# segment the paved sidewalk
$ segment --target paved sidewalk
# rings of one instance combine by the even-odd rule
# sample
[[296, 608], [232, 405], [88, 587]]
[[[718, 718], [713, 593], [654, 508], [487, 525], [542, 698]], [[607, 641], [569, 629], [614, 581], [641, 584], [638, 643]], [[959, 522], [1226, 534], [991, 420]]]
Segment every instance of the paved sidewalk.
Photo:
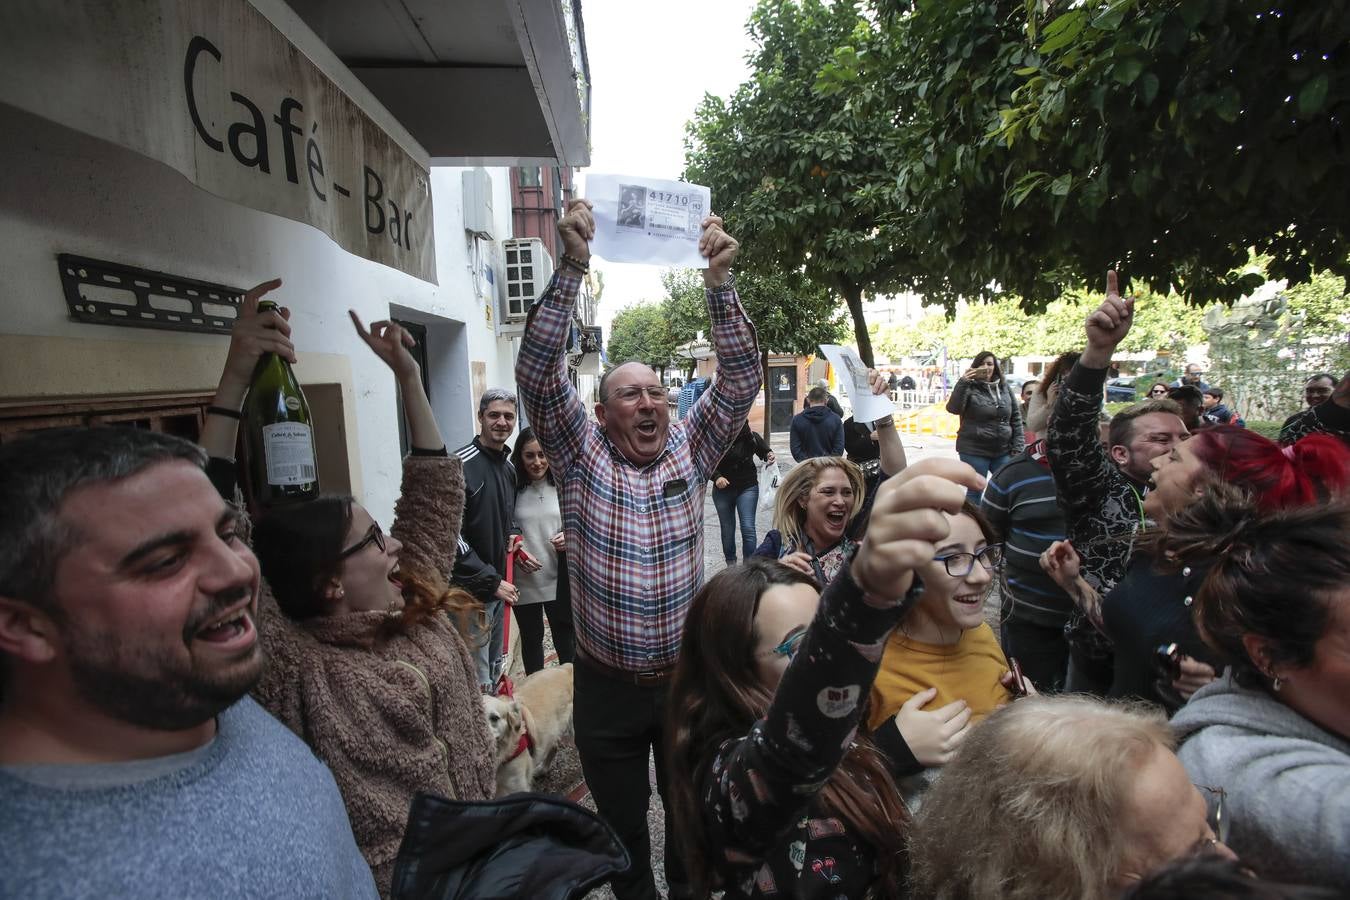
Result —
[[[594, 804], [582, 778], [575, 749], [569, 743], [559, 750], [549, 770], [537, 783], [536, 790], [546, 793], [560, 794], [593, 810]], [[652, 862], [658, 887], [665, 894], [666, 888], [662, 866], [666, 840], [663, 807], [655, 788], [654, 762], [651, 771], [651, 805], [649, 811], [649, 824], [652, 836]], [[705, 498], [705, 577], [710, 577], [725, 568], [721, 544], [719, 519], [713, 503], [711, 488]], [[901, 434], [909, 464], [931, 456], [956, 457], [953, 441], [939, 437]], [[788, 434], [774, 434], [770, 443], [784, 475], [794, 465], [788, 446]], [[771, 527], [772, 512], [760, 509], [757, 516], [757, 535], [760, 541]], [[613, 897], [611, 890], [606, 886], [587, 895], [600, 900]], [[546, 654], [552, 658], [552, 637], [546, 633]], [[736, 540], [739, 546], [739, 528]]]

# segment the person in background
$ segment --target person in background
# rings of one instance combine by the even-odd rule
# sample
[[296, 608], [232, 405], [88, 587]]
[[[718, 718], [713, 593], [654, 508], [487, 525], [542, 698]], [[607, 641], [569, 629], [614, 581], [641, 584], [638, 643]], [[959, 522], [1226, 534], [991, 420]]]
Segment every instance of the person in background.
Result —
[[[513, 520], [517, 486], [515, 469], [510, 462], [510, 447], [506, 444], [516, 426], [517, 402], [515, 394], [499, 387], [485, 390], [478, 404], [479, 435], [454, 453], [462, 462], [466, 493], [462, 529], [454, 562], [453, 582], [473, 594], [482, 605], [485, 615], [480, 631], [473, 634], [480, 688], [485, 693], [495, 692], [504, 657], [503, 644], [507, 605], [517, 601], [518, 589], [504, 578], [507, 554], [513, 550], [519, 531]], [[538, 562], [527, 554], [520, 557], [519, 567], [526, 571], [538, 567]]]
[[1062, 353], [1047, 370], [1041, 386], [1031, 398], [1027, 423], [1034, 433], [1033, 441], [990, 479], [980, 506], [993, 531], [995, 541], [1004, 544], [1004, 565], [1001, 571], [1001, 644], [1007, 655], [1017, 658], [1025, 675], [1044, 693], [1062, 690], [1067, 674], [1070, 649], [1063, 632], [1075, 608], [1072, 598], [1040, 567], [1040, 557], [1055, 541], [1064, 539], [1066, 531], [1065, 517], [1057, 502], [1057, 493], [1046, 450], [1045, 431], [1062, 382], [1079, 358], [1078, 352]]
[[841, 456], [844, 451], [844, 434], [842, 418], [827, 407], [828, 391], [818, 386], [811, 389], [806, 395], [806, 409], [793, 417], [790, 429], [790, 447], [793, 458], [798, 462], [815, 457]]
[[[262, 579], [243, 513], [223, 500], [206, 473], [207, 454], [187, 440], [132, 427], [51, 429], [0, 444], [0, 830], [0, 892], [9, 897], [253, 898], [277, 895], [375, 898], [378, 891], [361, 854], [333, 775], [306, 745], [248, 696], [268, 664], [257, 628]], [[223, 417], [232, 430], [252, 373], [252, 366], [233, 366], [208, 415], [208, 425]], [[269, 326], [249, 334], [258, 348], [295, 359], [284, 312], [265, 314]], [[240, 312], [252, 313], [260, 297], [281, 284], [273, 280], [245, 293]]]
[[1210, 386], [1203, 381], [1204, 369], [1200, 364], [1190, 363], [1185, 366], [1183, 374], [1169, 387], [1176, 388], [1187, 386], [1191, 386], [1202, 392]]
[[[633, 863], [613, 884], [617, 898], [657, 898], [647, 819], [650, 794], [649, 765], [655, 747], [657, 787], [666, 801], [666, 834], [674, 834], [669, 817], [665, 712], [685, 614], [704, 579], [703, 506], [709, 477], [743, 425], [761, 387], [760, 355], [755, 331], [738, 297], [731, 268], [740, 247], [714, 215], [703, 220], [699, 250], [709, 262], [703, 276], [718, 374], [713, 385], [693, 404], [685, 420], [673, 424], [658, 374], [642, 363], [626, 363], [609, 370], [601, 381], [592, 423], [568, 376], [566, 346], [583, 277], [588, 269], [595, 223], [588, 200], [572, 200], [557, 226], [563, 250], [552, 280], [531, 311], [517, 361], [516, 376], [527, 413], [559, 482], [576, 630], [574, 728], [583, 774], [601, 815], [617, 833]], [[686, 890], [679, 852], [667, 845], [664, 866], [672, 895]]]
[[1288, 418], [1283, 424], [1279, 434], [1279, 442], [1284, 445], [1290, 445], [1306, 435], [1314, 433], [1329, 433], [1350, 446], [1350, 372], [1327, 394], [1325, 382], [1332, 381], [1331, 376], [1321, 375], [1313, 376], [1305, 389], [1305, 398], [1309, 404], [1308, 408]]
[[700, 897], [719, 890], [725, 897], [906, 897], [904, 841], [909, 819], [882, 754], [857, 732], [883, 644], [915, 600], [915, 569], [928, 563], [946, 537], [946, 517], [960, 508], [966, 489], [979, 489], [981, 480], [966, 464], [929, 458], [881, 485], [872, 511], [867, 541], [821, 595], [808, 577], [771, 561], [757, 559], [719, 573], [700, 591], [690, 609], [672, 694], [678, 700], [670, 715], [675, 828], [668, 833], [684, 846]]
[[1223, 786], [1232, 823], [1231, 846], [1265, 876], [1344, 890], [1350, 879], [1350, 668], [1345, 662], [1350, 641], [1350, 556], [1346, 552], [1346, 537], [1350, 532], [1350, 502], [1328, 497], [1322, 503], [1261, 514], [1247, 493], [1228, 485], [1216, 485], [1165, 524], [1165, 548], [1179, 564], [1213, 563], [1196, 597], [1194, 613], [1201, 633], [1230, 666], [1222, 677], [1198, 691], [1171, 721], [1181, 743], [1180, 757], [1193, 781]]
[[521, 431], [511, 458], [517, 477], [516, 522], [521, 531], [522, 543], [541, 564], [537, 570], [520, 572], [515, 581], [519, 594], [513, 610], [521, 637], [521, 649], [526, 675], [544, 668], [544, 618], [546, 614], [559, 664], [572, 662], [574, 655], [574, 635], [569, 583], [565, 553], [566, 545], [556, 485], [545, 454], [531, 427]]
[[917, 389], [917, 385], [914, 378], [910, 374], [906, 374], [901, 377], [899, 384], [899, 391], [913, 391]]
[[1146, 395], [1147, 399], [1152, 400], [1157, 400], [1166, 399], [1171, 387], [1167, 383], [1159, 381], [1152, 384], [1149, 389]]
[[915, 819], [910, 842], [912, 896], [929, 900], [1115, 900], [1126, 887], [1173, 860], [1202, 852], [1234, 857], [1221, 840], [1223, 825], [1217, 793], [1192, 783], [1174, 752], [1175, 742], [1161, 713], [1145, 705], [1109, 704], [1080, 694], [1026, 698], [1000, 708], [970, 733], [929, 791]]
[[1040, 382], [1033, 379], [1023, 383], [1021, 389], [1021, 398], [1024, 421], [1028, 411], [1028, 405]]
[[1206, 422], [1213, 424], [1229, 424], [1233, 422], [1234, 414], [1223, 402], [1224, 392], [1221, 388], [1212, 387], [1203, 392], [1202, 400], [1203, 408], [1203, 417]]
[[711, 383], [711, 379], [703, 377], [694, 377], [685, 383], [679, 393], [677, 403], [677, 419], [683, 421], [695, 401], [707, 390]]
[[856, 421], [852, 415], [844, 420], [845, 453], [848, 459], [861, 467], [866, 472], [868, 468], [875, 469], [875, 465], [870, 466], [866, 464], [879, 462], [880, 457], [879, 434], [872, 428], [870, 423]]
[[713, 500], [719, 519], [723, 554], [728, 566], [736, 563], [736, 519], [739, 514], [743, 561], [754, 555], [758, 540], [756, 518], [759, 494], [759, 480], [754, 458], [758, 457], [768, 464], [776, 461], [776, 456], [762, 436], [751, 430], [747, 421], [713, 472], [714, 489]]
[[[1023, 448], [1025, 438], [1022, 426], [1021, 406], [1003, 376], [993, 353], [986, 351], [976, 354], [971, 367], [957, 383], [946, 403], [946, 411], [961, 418], [955, 446], [959, 457], [982, 475], [995, 473]], [[971, 496], [972, 503], [978, 504], [979, 496]]]
[[1184, 385], [1169, 389], [1168, 399], [1177, 404], [1181, 411], [1181, 418], [1189, 432], [1194, 432], [1204, 426], [1202, 415], [1204, 409], [1203, 402], [1203, 393], [1199, 388], [1189, 385]]
[[[1179, 416], [1179, 408], [1169, 400], [1148, 400], [1121, 411], [1112, 418], [1106, 448], [1101, 443], [1099, 425], [1107, 366], [1116, 347], [1128, 333], [1133, 319], [1133, 300], [1120, 297], [1115, 271], [1108, 272], [1106, 300], [1085, 319], [1086, 348], [1061, 385], [1047, 427], [1046, 443], [1059, 504], [1065, 515], [1067, 533], [1082, 560], [1083, 577], [1100, 595], [1108, 592], [1125, 573], [1131, 550], [1130, 534], [1146, 526], [1142, 502], [1152, 475], [1152, 459], [1166, 454], [1190, 435]], [[1105, 693], [1112, 681], [1111, 648], [1098, 629], [1077, 609], [1066, 629], [1071, 645], [1070, 671], [1066, 679], [1066, 690]]]
[[[824, 392], [824, 399], [823, 401], [827, 408], [842, 420], [843, 416], [843, 411], [842, 407], [835, 396], [829, 390], [828, 381], [822, 378], [817, 381], [812, 389], [817, 388]], [[808, 396], [803, 408], [804, 410], [810, 406], [810, 392], [808, 392]]]

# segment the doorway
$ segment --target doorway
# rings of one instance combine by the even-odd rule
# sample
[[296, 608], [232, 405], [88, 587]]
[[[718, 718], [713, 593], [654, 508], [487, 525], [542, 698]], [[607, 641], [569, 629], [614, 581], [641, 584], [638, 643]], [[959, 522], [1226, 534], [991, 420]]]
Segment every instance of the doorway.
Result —
[[790, 431], [792, 419], [796, 412], [797, 384], [797, 366], [770, 366], [769, 371], [770, 397], [770, 430], [774, 433], [785, 433]]

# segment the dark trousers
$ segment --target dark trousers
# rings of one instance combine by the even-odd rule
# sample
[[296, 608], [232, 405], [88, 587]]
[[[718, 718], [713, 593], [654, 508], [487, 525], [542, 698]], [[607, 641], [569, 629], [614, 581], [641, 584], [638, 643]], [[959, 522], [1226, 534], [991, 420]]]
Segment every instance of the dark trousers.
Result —
[[565, 572], [560, 581], [557, 599], [543, 603], [519, 604], [514, 606], [513, 610], [520, 633], [522, 657], [526, 674], [533, 674], [544, 667], [543, 639], [544, 633], [544, 617], [547, 616], [559, 664], [574, 662], [574, 632], [570, 599], [566, 586]]
[[1055, 626], [1041, 625], [1010, 618], [1003, 620], [1001, 628], [1001, 640], [1004, 653], [1010, 657], [1016, 657], [1025, 677], [1029, 679], [1039, 693], [1052, 693], [1064, 690], [1069, 661], [1070, 649], [1061, 625]]
[[583, 773], [599, 814], [616, 832], [632, 860], [630, 869], [611, 882], [617, 900], [656, 900], [659, 896], [651, 866], [651, 842], [647, 819], [650, 799], [649, 759], [654, 748], [657, 786], [665, 807], [665, 874], [673, 896], [688, 882], [673, 844], [675, 836], [667, 790], [667, 769], [665, 755], [665, 715], [669, 684], [642, 686], [617, 680], [588, 665], [584, 657], [579, 657], [575, 668], [574, 733]]

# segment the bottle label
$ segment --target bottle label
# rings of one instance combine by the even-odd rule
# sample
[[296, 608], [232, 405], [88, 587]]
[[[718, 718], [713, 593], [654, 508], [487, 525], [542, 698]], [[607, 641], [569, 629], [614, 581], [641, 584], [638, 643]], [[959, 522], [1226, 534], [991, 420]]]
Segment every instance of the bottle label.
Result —
[[262, 431], [268, 483], [274, 485], [296, 485], [316, 481], [316, 468], [311, 429], [308, 425], [298, 422], [283, 422], [262, 427]]

